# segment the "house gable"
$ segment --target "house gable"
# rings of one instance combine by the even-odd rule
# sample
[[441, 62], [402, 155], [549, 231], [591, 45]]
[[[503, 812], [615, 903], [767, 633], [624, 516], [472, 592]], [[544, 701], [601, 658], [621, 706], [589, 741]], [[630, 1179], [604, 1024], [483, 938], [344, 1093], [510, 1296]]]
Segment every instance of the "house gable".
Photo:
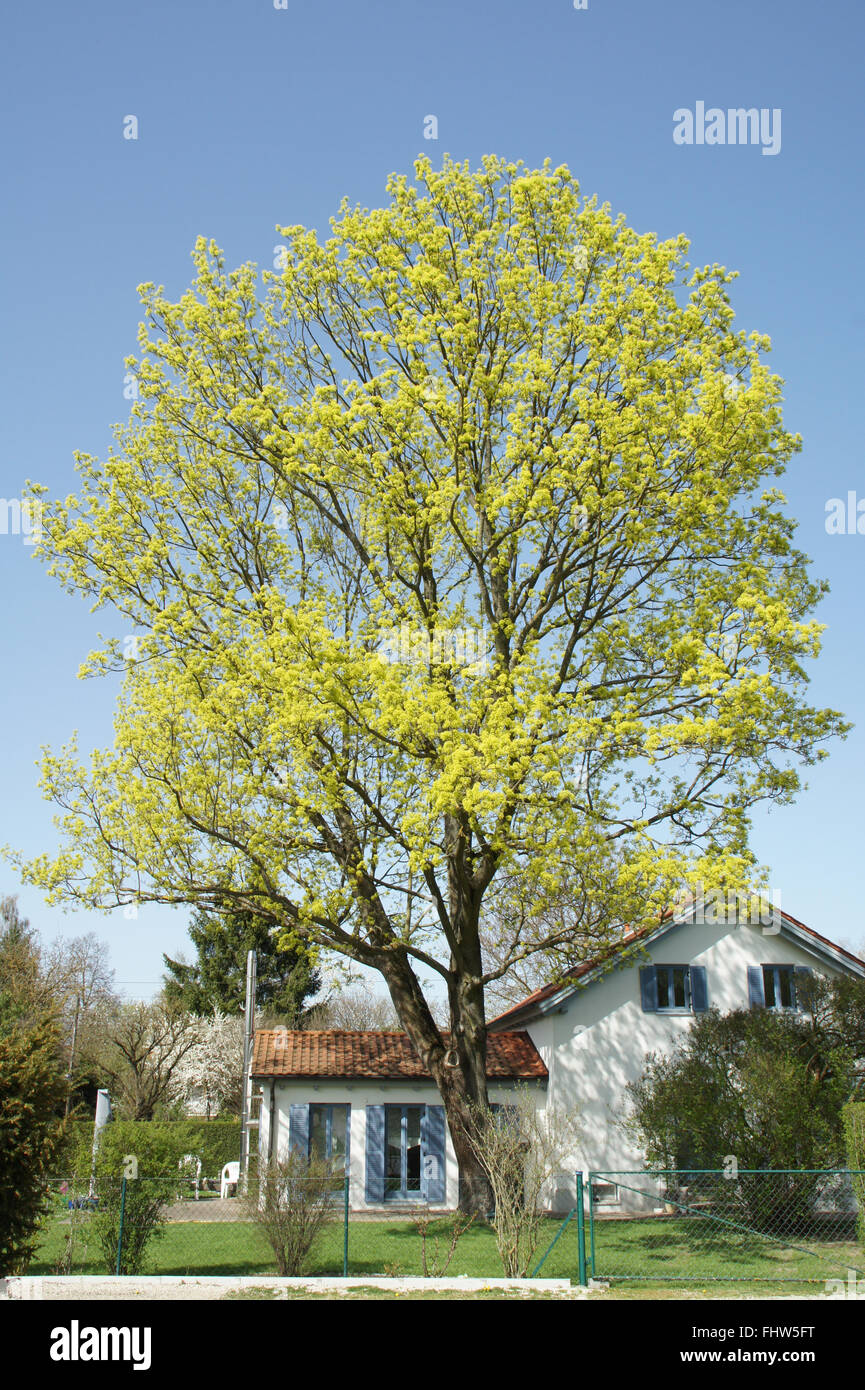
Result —
[[632, 949], [582, 971], [578, 978], [526, 1000], [490, 1026], [526, 1027], [549, 1070], [548, 1107], [578, 1117], [583, 1135], [572, 1165], [574, 1169], [632, 1172], [643, 1167], [642, 1154], [620, 1123], [628, 1110], [628, 1084], [640, 1078], [647, 1054], [669, 1054], [692, 1027], [695, 1013], [692, 1009], [657, 1009], [642, 987], [641, 971], [648, 967], [696, 967], [704, 977], [705, 993], [699, 1004], [725, 1012], [750, 1006], [750, 971], [763, 978], [763, 967], [813, 970], [827, 975], [852, 974], [865, 977], [865, 963], [786, 915], [768, 931], [738, 918], [717, 922], [697, 920], [699, 915], [691, 909], [632, 942]]
[[[777, 908], [771, 923], [754, 926], [743, 916], [726, 916], [719, 922], [712, 921], [710, 911], [692, 903], [683, 913], [670, 914], [656, 926], [631, 935], [605, 956], [576, 967], [564, 981], [541, 988], [489, 1022], [491, 1034], [503, 1029], [521, 1028], [552, 1014], [558, 1014], [573, 1001], [583, 997], [587, 989], [608, 979], [610, 975], [634, 971], [655, 960], [683, 964], [697, 963], [695, 954], [705, 949], [705, 938], [694, 933], [709, 931], [724, 939], [739, 931], [751, 931], [764, 941], [781, 941], [792, 948], [799, 964], [812, 966], [830, 974], [843, 973], [865, 978], [865, 962]], [[773, 952], [766, 960], [778, 960], [777, 952]]]

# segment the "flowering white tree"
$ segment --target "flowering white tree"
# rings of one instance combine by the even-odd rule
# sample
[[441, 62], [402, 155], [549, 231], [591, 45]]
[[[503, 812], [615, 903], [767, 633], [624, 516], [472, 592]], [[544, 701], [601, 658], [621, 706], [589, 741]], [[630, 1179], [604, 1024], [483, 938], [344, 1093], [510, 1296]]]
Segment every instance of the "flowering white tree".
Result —
[[222, 1113], [239, 1114], [242, 1088], [243, 1054], [243, 1021], [241, 1017], [214, 1012], [212, 1016], [196, 1019], [197, 1035], [195, 1043], [175, 1070], [172, 1077], [172, 1098], [184, 1104], [189, 1111], [210, 1117]]

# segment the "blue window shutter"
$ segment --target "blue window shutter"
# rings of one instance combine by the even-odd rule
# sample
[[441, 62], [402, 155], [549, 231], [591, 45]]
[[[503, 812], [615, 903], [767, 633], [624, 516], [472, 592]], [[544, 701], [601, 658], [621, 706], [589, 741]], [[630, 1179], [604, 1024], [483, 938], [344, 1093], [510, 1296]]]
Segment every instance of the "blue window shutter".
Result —
[[765, 998], [762, 966], [749, 966], [747, 969], [749, 1008], [760, 1008], [765, 1007]]
[[690, 966], [690, 985], [691, 1007], [694, 1013], [700, 1013], [708, 1010], [708, 1000], [706, 968], [701, 966]]
[[380, 1203], [384, 1201], [385, 1189], [385, 1107], [381, 1105], [366, 1106], [366, 1174], [365, 1191], [366, 1201], [370, 1203]]
[[305, 1104], [291, 1104], [289, 1110], [289, 1151], [299, 1153], [305, 1158], [309, 1156], [309, 1106]]
[[423, 1177], [425, 1197], [428, 1202], [435, 1205], [443, 1205], [446, 1199], [446, 1133], [445, 1112], [443, 1106], [427, 1106], [422, 1117], [422, 1149]]
[[640, 979], [642, 1008], [644, 1012], [656, 1012], [658, 1008], [658, 996], [656, 968], [652, 966], [640, 967]]

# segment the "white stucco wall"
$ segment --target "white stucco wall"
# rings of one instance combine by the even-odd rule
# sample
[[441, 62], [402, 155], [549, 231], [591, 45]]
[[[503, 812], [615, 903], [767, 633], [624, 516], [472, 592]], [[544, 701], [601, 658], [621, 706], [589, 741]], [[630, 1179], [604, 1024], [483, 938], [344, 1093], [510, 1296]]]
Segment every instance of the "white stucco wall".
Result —
[[642, 1012], [639, 972], [640, 964], [680, 964], [705, 966], [709, 1005], [723, 1012], [748, 1006], [747, 967], [774, 964], [805, 966], [825, 975], [843, 973], [808, 949], [782, 935], [736, 921], [729, 923], [685, 923], [673, 927], [652, 945], [645, 956], [627, 969], [615, 970], [579, 991], [553, 1013], [522, 1023], [542, 1055], [549, 1071], [548, 1104], [577, 1117], [580, 1133], [579, 1145], [566, 1161], [567, 1176], [559, 1179], [555, 1210], [572, 1205], [576, 1170], [638, 1170], [644, 1166], [644, 1155], [619, 1126], [626, 1111], [626, 1084], [639, 1078], [647, 1052], [670, 1052], [693, 1023], [693, 1016]]
[[[441, 1097], [433, 1083], [405, 1081], [362, 1082], [298, 1079], [290, 1082], [276, 1081], [274, 1098], [275, 1128], [273, 1149], [270, 1148], [270, 1081], [263, 1082], [260, 1134], [260, 1152], [265, 1156], [271, 1152], [284, 1156], [288, 1153], [290, 1105], [295, 1104], [346, 1104], [350, 1106], [350, 1148], [349, 1152], [350, 1202], [352, 1210], [389, 1210], [394, 1204], [369, 1204], [366, 1200], [365, 1184], [366, 1164], [366, 1107], [370, 1105], [441, 1105]], [[446, 1209], [458, 1206], [459, 1192], [458, 1166], [449, 1132], [446, 1132]], [[490, 1083], [489, 1094], [490, 1102], [506, 1104], [513, 1089], [506, 1084]], [[545, 1087], [533, 1084], [540, 1109], [545, 1105]]]

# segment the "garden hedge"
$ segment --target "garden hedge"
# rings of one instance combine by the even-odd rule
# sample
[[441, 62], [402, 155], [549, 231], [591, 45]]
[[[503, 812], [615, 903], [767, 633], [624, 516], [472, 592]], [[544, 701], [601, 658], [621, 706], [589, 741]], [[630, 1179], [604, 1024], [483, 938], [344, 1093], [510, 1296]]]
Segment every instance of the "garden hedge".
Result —
[[[138, 1157], [141, 1176], [157, 1176], [175, 1170], [180, 1157], [187, 1154], [196, 1154], [202, 1161], [202, 1179], [219, 1177], [225, 1163], [240, 1160], [240, 1124], [238, 1120], [206, 1119], [193, 1118], [181, 1120], [147, 1121], [112, 1121], [103, 1133], [100, 1149], [120, 1158], [134, 1152]], [[64, 1165], [69, 1171], [56, 1175], [65, 1177], [88, 1170], [93, 1133], [93, 1121], [76, 1120], [70, 1123]]]

